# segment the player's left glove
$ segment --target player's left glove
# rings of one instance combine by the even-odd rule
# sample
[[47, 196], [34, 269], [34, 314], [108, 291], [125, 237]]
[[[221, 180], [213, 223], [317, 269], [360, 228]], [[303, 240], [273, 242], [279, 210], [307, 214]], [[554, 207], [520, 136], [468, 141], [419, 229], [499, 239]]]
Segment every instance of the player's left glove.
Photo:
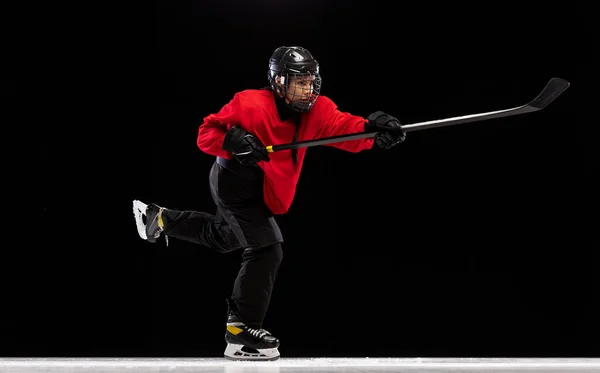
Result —
[[377, 146], [384, 149], [389, 149], [405, 140], [406, 134], [401, 125], [398, 119], [381, 111], [377, 111], [367, 116], [367, 122], [365, 122], [365, 132], [378, 132], [374, 139]]
[[252, 134], [240, 127], [234, 126], [226, 132], [223, 140], [222, 147], [225, 150], [232, 153], [239, 162], [244, 165], [254, 165], [261, 161], [268, 162], [270, 161], [268, 153], [264, 145]]

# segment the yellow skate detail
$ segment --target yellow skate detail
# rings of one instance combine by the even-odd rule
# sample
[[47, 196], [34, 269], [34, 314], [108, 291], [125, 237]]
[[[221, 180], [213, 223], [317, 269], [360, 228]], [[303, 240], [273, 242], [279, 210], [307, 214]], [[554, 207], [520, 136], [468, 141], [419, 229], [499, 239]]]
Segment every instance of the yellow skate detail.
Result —
[[232, 334], [235, 335], [237, 335], [243, 331], [243, 330], [235, 326], [228, 325], [227, 327], [227, 331]]
[[160, 210], [157, 217], [158, 221], [158, 226], [162, 229], [164, 229], [164, 223], [162, 217], [162, 209], [160, 209]]

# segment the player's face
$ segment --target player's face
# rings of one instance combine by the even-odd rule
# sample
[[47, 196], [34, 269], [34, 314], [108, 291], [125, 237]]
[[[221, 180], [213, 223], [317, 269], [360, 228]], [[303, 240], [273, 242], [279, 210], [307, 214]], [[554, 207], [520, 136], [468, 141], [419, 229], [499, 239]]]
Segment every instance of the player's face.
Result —
[[285, 98], [287, 102], [306, 101], [306, 102], [310, 101], [312, 94], [313, 94], [314, 82], [316, 78], [313, 74], [308, 76], [304, 76], [290, 77], [288, 84], [287, 94]]

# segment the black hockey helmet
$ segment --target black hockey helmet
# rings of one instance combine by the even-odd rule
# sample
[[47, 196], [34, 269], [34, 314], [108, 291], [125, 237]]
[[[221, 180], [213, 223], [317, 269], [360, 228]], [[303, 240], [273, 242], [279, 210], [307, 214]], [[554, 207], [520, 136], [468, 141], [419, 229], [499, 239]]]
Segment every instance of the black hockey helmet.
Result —
[[[310, 110], [316, 101], [320, 93], [321, 85], [321, 77], [319, 71], [319, 65], [317, 61], [307, 49], [299, 46], [281, 46], [274, 51], [269, 61], [268, 79], [271, 87], [276, 93], [283, 95], [286, 103], [291, 109], [300, 112], [306, 112]], [[301, 90], [302, 94], [290, 89], [289, 85], [290, 81], [300, 77], [309, 77], [311, 82], [310, 86]], [[294, 93], [291, 97], [287, 92]], [[281, 77], [278, 83], [276, 77]]]

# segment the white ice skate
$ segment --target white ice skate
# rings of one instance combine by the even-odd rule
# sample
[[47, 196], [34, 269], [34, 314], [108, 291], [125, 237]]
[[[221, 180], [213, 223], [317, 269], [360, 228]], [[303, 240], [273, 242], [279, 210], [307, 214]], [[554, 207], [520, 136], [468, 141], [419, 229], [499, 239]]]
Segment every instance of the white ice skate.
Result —
[[[165, 209], [154, 204], [146, 204], [138, 200], [133, 200], [133, 211], [136, 223], [138, 233], [141, 238], [150, 242], [155, 243], [163, 231], [164, 224], [162, 214]], [[168, 237], [165, 235], [166, 244], [168, 245]]]
[[225, 341], [227, 344], [224, 354], [225, 358], [233, 360], [261, 360], [266, 361], [279, 359], [280, 355], [278, 348], [280, 345], [280, 341], [265, 329], [249, 327], [242, 321], [238, 311], [236, 303], [233, 299], [227, 298], [228, 308], [228, 317], [225, 335]]
[[144, 220], [146, 213], [147, 205], [139, 200], [133, 200], [133, 211], [136, 222], [137, 230], [139, 235], [142, 239], [147, 240], [146, 227], [146, 223], [145, 225]]
[[274, 348], [264, 349], [258, 350], [249, 348], [240, 344], [234, 344], [228, 343], [224, 353], [224, 357], [231, 360], [260, 361], [272, 361], [280, 359], [280, 354], [278, 348]]

